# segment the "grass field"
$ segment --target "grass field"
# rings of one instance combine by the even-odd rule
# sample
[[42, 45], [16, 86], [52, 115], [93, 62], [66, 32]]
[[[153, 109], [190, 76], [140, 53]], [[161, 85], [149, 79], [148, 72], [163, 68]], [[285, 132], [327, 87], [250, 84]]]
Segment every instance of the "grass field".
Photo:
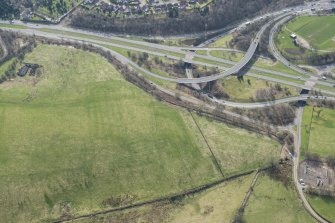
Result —
[[324, 50], [335, 50], [335, 28], [334, 30], [335, 22], [335, 16], [334, 15], [330, 16], [300, 16], [294, 19], [287, 24], [287, 28], [301, 36], [311, 44], [313, 48]]
[[294, 50], [289, 52], [292, 54], [301, 54], [301, 52], [299, 52], [299, 47], [297, 47], [294, 43], [292, 38], [290, 37], [291, 33], [289, 30], [287, 30], [285, 26], [284, 26], [278, 34], [276, 40], [276, 44], [279, 50], [280, 49], [283, 53], [283, 49], [285, 53], [288, 49], [292, 49]]
[[335, 133], [335, 110], [326, 108], [319, 108], [315, 107], [313, 112], [313, 107], [309, 106], [310, 107], [305, 107], [303, 116], [302, 129], [302, 142], [301, 147], [302, 153], [307, 151], [311, 153], [316, 153], [320, 155], [320, 156], [324, 158], [330, 155], [335, 155], [334, 144], [335, 141], [333, 137]]
[[33, 53], [26, 56], [25, 61], [43, 65], [44, 74], [40, 78], [26, 77], [0, 85], [0, 193], [1, 207], [0, 218], [6, 222], [35, 222], [59, 216], [64, 211], [64, 205], [69, 205], [71, 214], [78, 214], [107, 208], [101, 204], [106, 199], [119, 195], [129, 194], [136, 200], [141, 200], [183, 190], [218, 178], [218, 174], [211, 161], [208, 150], [200, 139], [199, 134], [189, 114], [161, 103], [124, 80], [113, 67], [98, 55], [69, 48], [43, 45], [35, 49]]
[[175, 202], [159, 203], [129, 210], [101, 215], [91, 218], [75, 221], [79, 223], [107, 223], [105, 222], [122, 223], [128, 222], [135, 223], [182, 223], [186, 222], [195, 223], [203, 223], [232, 222], [233, 217], [237, 210], [255, 174], [251, 174], [234, 180], [224, 182], [224, 183], [201, 192], [184, 198]]
[[9, 67], [15, 59], [13, 58], [9, 60], [0, 65], [0, 76], [4, 74], [4, 72], [6, 72]]
[[280, 152], [280, 144], [263, 136], [250, 132], [246, 130], [227, 125], [210, 119], [206, 117], [195, 116], [196, 119], [216, 157], [225, 175], [230, 175], [234, 173], [261, 167], [268, 164], [271, 159], [278, 159]]
[[335, 222], [335, 211], [334, 213], [335, 207], [335, 198], [325, 197], [319, 196], [315, 196], [309, 195], [308, 198], [308, 200], [314, 209], [320, 214], [324, 217], [332, 222]]
[[220, 38], [213, 42], [214, 43], [209, 44], [209, 47], [216, 47], [231, 48], [228, 45], [228, 44], [233, 37], [231, 34], [227, 34], [229, 35], [226, 35]]
[[175, 213], [172, 213], [170, 218], [166, 223], [183, 223], [187, 222], [198, 223], [214, 223], [219, 222], [228, 223], [232, 222], [233, 218], [241, 203], [252, 181], [254, 174], [250, 174], [250, 175], [243, 177], [237, 179], [232, 181], [229, 181], [218, 186], [205, 191], [198, 195], [193, 198], [186, 199], [183, 203], [185, 203], [182, 207], [176, 210]]
[[303, 223], [316, 222], [305, 210], [303, 206], [299, 200], [298, 195], [294, 189], [290, 187], [285, 187], [280, 181], [276, 181], [272, 179], [267, 175], [263, 174], [259, 178], [250, 197], [247, 205], [245, 209], [243, 222], [250, 223], [265, 223], [270, 222], [275, 223], [279, 223], [283, 222], [288, 223]]
[[[235, 77], [229, 77], [223, 80], [224, 85], [223, 87], [226, 93], [227, 93], [231, 96], [231, 100], [238, 101], [243, 101], [247, 102], [252, 101], [257, 101], [256, 94], [257, 90], [262, 89], [268, 89], [271, 85], [275, 87], [276, 83], [269, 81], [263, 80], [248, 76], [244, 76], [244, 80], [240, 81]], [[282, 89], [287, 88], [290, 93], [289, 95], [286, 95], [284, 90], [275, 94], [275, 99], [283, 98], [291, 96], [295, 96], [299, 95], [300, 90], [292, 86], [285, 85], [281, 84]], [[248, 80], [250, 80], [250, 85], [248, 84]]]
[[[133, 202], [181, 191], [220, 178], [219, 172], [214, 165], [208, 148], [190, 114], [160, 102], [133, 85], [125, 81], [112, 65], [98, 55], [67, 47], [41, 45], [25, 57], [24, 62], [31, 62], [43, 65], [41, 77], [24, 77], [0, 84], [0, 218], [5, 222], [33, 222], [48, 221], [64, 214], [83, 214], [111, 207], [103, 202], [116, 199], [120, 196], [129, 196]], [[279, 154], [279, 144], [270, 139], [202, 117], [194, 115], [218, 157], [226, 175], [261, 166]]]

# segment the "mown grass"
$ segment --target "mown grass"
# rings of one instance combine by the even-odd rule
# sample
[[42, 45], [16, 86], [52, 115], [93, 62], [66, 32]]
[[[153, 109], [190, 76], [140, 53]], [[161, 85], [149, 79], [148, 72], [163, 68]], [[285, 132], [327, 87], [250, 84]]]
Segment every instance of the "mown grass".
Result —
[[[268, 81], [252, 77], [245, 75], [247, 76], [244, 76], [243, 80], [238, 80], [237, 77], [229, 77], [223, 80], [224, 85], [223, 85], [225, 92], [229, 94], [231, 96], [231, 100], [238, 101], [246, 102], [251, 101], [257, 101], [256, 94], [258, 90], [263, 89], [268, 89], [271, 85], [274, 86], [277, 84], [274, 82]], [[283, 89], [287, 87], [288, 91], [292, 94], [286, 95], [284, 90], [275, 94], [275, 98], [278, 99], [287, 97], [291, 96], [295, 96], [299, 95], [300, 90], [292, 86], [284, 85], [285, 84], [280, 84], [280, 85]], [[248, 81], [249, 79], [250, 83], [249, 85]]]
[[266, 166], [272, 159], [278, 159], [280, 152], [280, 144], [268, 138], [261, 135], [228, 125], [219, 122], [205, 117], [196, 116], [195, 118], [203, 132], [215, 156], [218, 160], [220, 166], [226, 176], [239, 172]]
[[218, 178], [218, 173], [211, 161], [208, 150], [200, 139], [199, 134], [188, 113], [166, 105], [154, 99], [140, 89], [125, 81], [113, 67], [98, 55], [70, 48], [42, 45], [26, 56], [25, 61], [43, 65], [44, 74], [39, 78], [33, 77], [18, 78], [14, 81], [0, 85], [0, 193], [1, 207], [0, 218], [6, 222], [38, 222], [59, 217], [64, 211], [64, 206], [69, 207], [71, 214], [81, 214], [106, 208], [102, 203], [106, 199], [116, 196], [128, 194], [136, 201], [164, 195], [199, 185]]
[[310, 106], [305, 108], [303, 116], [302, 129], [302, 151], [307, 151], [311, 153], [315, 153], [320, 155], [323, 159], [324, 158], [331, 155], [335, 156], [334, 143], [334, 139], [333, 137], [335, 133], [335, 110], [326, 108], [322, 108], [314, 107], [314, 113], [313, 111], [313, 107]]
[[320, 215], [333, 222], [335, 222], [335, 211], [334, 213], [335, 207], [335, 198], [328, 197], [324, 196], [317, 196], [309, 195], [307, 196], [308, 200], [312, 206]]
[[196, 53], [202, 55], [207, 55], [207, 50], [197, 50]]
[[292, 82], [293, 83], [302, 84], [302, 86], [305, 82], [305, 81], [289, 77], [287, 77], [275, 74], [263, 72], [259, 71], [260, 72], [255, 72], [256, 74], [261, 75], [267, 77], [269, 77], [284, 81]]
[[0, 27], [7, 28], [23, 29], [24, 29], [28, 28], [24, 25], [12, 24], [10, 24], [4, 23], [0, 23]]
[[313, 88], [318, 89], [322, 89], [320, 90], [324, 89], [323, 90], [331, 91], [335, 93], [335, 87], [328, 86], [321, 84], [317, 84], [313, 86], [315, 87]]
[[312, 46], [314, 48], [322, 50], [335, 50], [335, 28], [334, 30], [335, 22], [335, 15], [330, 16], [300, 16], [294, 19], [287, 24], [287, 29], [291, 30], [301, 36], [309, 42]]
[[302, 204], [299, 200], [298, 195], [294, 189], [290, 187], [292, 186], [285, 187], [283, 183], [279, 181], [274, 180], [267, 175], [263, 174], [259, 178], [257, 182], [246, 206], [243, 218], [243, 222], [250, 223], [270, 222], [277, 223], [281, 222], [290, 223], [301, 223], [316, 222], [305, 210]]

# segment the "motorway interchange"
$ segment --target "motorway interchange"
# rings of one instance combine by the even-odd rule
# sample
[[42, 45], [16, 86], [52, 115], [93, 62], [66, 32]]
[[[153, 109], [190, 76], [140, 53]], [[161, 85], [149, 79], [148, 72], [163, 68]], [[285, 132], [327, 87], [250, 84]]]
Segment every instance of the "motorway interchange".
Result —
[[[223, 78], [237, 73], [246, 67], [250, 68], [249, 76], [255, 77], [261, 79], [289, 85], [308, 90], [314, 89], [328, 96], [315, 96], [303, 95], [270, 101], [249, 103], [242, 103], [227, 101], [209, 97], [213, 102], [232, 107], [245, 108], [255, 108], [275, 105], [278, 104], [311, 99], [316, 100], [335, 100], [335, 91], [313, 88], [315, 84], [322, 85], [328, 87], [333, 87], [335, 82], [323, 80], [321, 76], [308, 72], [291, 63], [281, 56], [274, 43], [274, 37], [280, 25], [285, 23], [296, 14], [305, 13], [311, 10], [312, 6], [311, 4], [288, 9], [279, 12], [275, 12], [252, 20], [251, 22], [258, 21], [267, 17], [269, 20], [258, 32], [244, 56], [239, 62], [229, 60], [215, 57], [208, 54], [206, 55], [193, 53], [193, 51], [203, 50], [208, 51], [238, 51], [234, 49], [220, 48], [210, 48], [205, 45], [222, 36], [220, 34], [213, 38], [196, 47], [185, 47], [169, 46], [134, 40], [126, 38], [88, 32], [60, 26], [48, 25], [24, 24], [25, 29], [4, 27], [0, 29], [15, 31], [28, 35], [34, 35], [54, 39], [88, 43], [110, 52], [119, 61], [142, 73], [165, 81], [169, 81], [177, 83], [190, 84], [196, 89], [197, 84], [209, 82]], [[127, 57], [109, 47], [114, 47], [138, 52], [142, 52], [175, 60], [183, 60], [184, 62], [209, 67], [214, 67], [224, 71], [217, 75], [196, 78], [192, 77], [192, 72], [188, 73], [187, 77], [183, 78], [174, 78], [159, 75], [140, 66]], [[248, 67], [248, 63], [254, 58], [256, 51], [265, 30], [271, 26], [269, 41], [270, 50], [274, 57], [289, 68], [300, 74], [301, 76], [275, 70], [253, 66]], [[304, 205], [311, 215], [320, 222], [328, 222], [315, 212], [306, 199], [301, 186], [298, 181], [298, 173], [301, 124], [302, 113], [303, 109], [301, 107], [298, 112], [297, 123], [298, 129], [296, 133], [296, 150], [293, 157], [294, 167], [294, 181]], [[262, 72], [284, 77], [298, 80], [305, 83], [301, 83], [259, 74], [258, 72]], [[325, 1], [319, 4], [317, 10], [333, 8], [335, 5]], [[157, 87], [162, 91], [171, 95], [176, 93], [152, 82]], [[246, 22], [244, 22], [233, 29], [246, 27]], [[181, 96], [186, 100], [192, 101], [194, 99]], [[22, 25], [20, 21], [14, 21], [15, 24]], [[197, 57], [204, 60], [196, 60]]]
[[[244, 68], [248, 66], [249, 61], [254, 57], [262, 35], [269, 26], [274, 25], [270, 32], [269, 41], [270, 49], [275, 58], [294, 71], [302, 75], [301, 76], [261, 67], [251, 66], [248, 75], [252, 77], [275, 82], [309, 90], [313, 89], [327, 95], [327, 100], [334, 100], [335, 92], [326, 89], [312, 88], [316, 84], [327, 87], [334, 87], [335, 82], [331, 81], [325, 81], [319, 76], [306, 71], [292, 64], [280, 55], [274, 44], [274, 35], [277, 30], [278, 26], [284, 23], [297, 13], [305, 13], [312, 8], [311, 3], [307, 5], [272, 13], [252, 20], [251, 22], [262, 20], [265, 17], [270, 19], [259, 31], [250, 45], [242, 60], [236, 62], [226, 59], [218, 58], [211, 55], [196, 54], [190, 58], [187, 57], [189, 51], [196, 51], [200, 50], [213, 51], [237, 51], [233, 49], [204, 47], [202, 43], [200, 47], [185, 47], [169, 46], [140, 41], [114, 36], [109, 36], [67, 28], [57, 25], [45, 25], [25, 24], [26, 29], [14, 28], [3, 28], [29, 35], [41, 36], [54, 39], [62, 39], [70, 41], [79, 41], [91, 44], [109, 51], [115, 57], [123, 63], [127, 64], [136, 70], [156, 78], [177, 83], [190, 84], [195, 84], [204, 83], [220, 79], [237, 73]], [[110, 48], [113, 47], [140, 52], [145, 52], [152, 55], [160, 56], [175, 60], [182, 60], [185, 62], [208, 67], [214, 67], [224, 71], [217, 75], [195, 78], [189, 76], [185, 78], [177, 78], [162, 76], [141, 67], [125, 56]], [[274, 104], [283, 103], [304, 99], [304, 97], [293, 97], [287, 99], [263, 103], [234, 103], [227, 101], [212, 98], [213, 101], [234, 107], [253, 107], [268, 106]], [[319, 9], [333, 8], [333, 5], [327, 1], [319, 5]], [[237, 27], [239, 29], [244, 27], [247, 23], [243, 23]], [[270, 75], [259, 74], [259, 72], [270, 74]], [[22, 22], [16, 21], [14, 23], [20, 24]], [[291, 81], [287, 79], [294, 79], [297, 81]], [[321, 99], [315, 97], [311, 99]], [[55, 29], [51, 32], [50, 33], [50, 29]]]

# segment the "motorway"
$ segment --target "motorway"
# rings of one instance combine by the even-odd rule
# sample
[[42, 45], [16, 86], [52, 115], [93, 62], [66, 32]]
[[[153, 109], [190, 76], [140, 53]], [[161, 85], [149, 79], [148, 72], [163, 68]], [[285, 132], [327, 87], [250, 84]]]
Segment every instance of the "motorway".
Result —
[[[2, 29], [20, 32], [24, 34], [40, 36], [48, 38], [60, 40], [65, 39], [69, 41], [76, 42], [80, 41], [92, 44], [94, 46], [110, 52], [114, 57], [122, 63], [128, 65], [132, 69], [159, 79], [178, 83], [191, 84], [196, 84], [210, 82], [239, 72], [242, 68], [246, 67], [250, 60], [253, 58], [262, 35], [267, 28], [274, 22], [278, 21], [271, 30], [269, 38], [270, 48], [275, 57], [288, 67], [297, 72], [310, 77], [315, 77], [314, 83], [322, 84], [329, 87], [333, 85], [332, 83], [321, 81], [319, 76], [307, 72], [291, 64], [284, 58], [280, 54], [276, 48], [273, 39], [275, 33], [279, 26], [292, 17], [292, 13], [277, 12], [270, 15], [277, 16], [260, 29], [242, 60], [238, 62], [217, 58], [209, 55], [204, 55], [196, 54], [194, 57], [211, 60], [215, 62], [225, 63], [233, 66], [229, 68], [211, 63], [196, 61], [193, 57], [183, 57], [184, 61], [200, 65], [222, 69], [224, 72], [218, 75], [198, 78], [192, 78], [192, 72], [187, 71], [187, 78], [177, 78], [165, 77], [149, 71], [143, 68], [125, 56], [106, 46], [112, 46], [135, 51], [151, 53], [151, 54], [177, 60], [182, 59], [172, 54], [175, 53], [186, 55], [185, 50], [231, 50], [223, 48], [208, 48], [204, 47], [207, 42], [198, 47], [185, 47], [167, 46], [145, 42], [112, 36], [107, 38], [116, 42], [112, 42], [82, 37], [66, 34], [65, 31], [69, 31], [79, 33], [87, 33], [87, 32], [61, 27], [56, 27], [64, 31], [64, 33], [57, 33], [43, 32], [40, 27], [51, 28], [45, 25], [37, 25], [26, 24], [27, 29], [9, 28], [0, 28]], [[326, 90], [320, 91], [334, 96], [334, 97], [320, 97], [304, 95], [264, 102], [245, 103], [233, 102], [211, 98], [210, 100], [215, 103], [238, 108], [256, 108], [303, 100], [335, 100], [335, 92]], [[298, 112], [297, 121], [297, 130], [295, 142], [295, 155], [293, 159], [294, 164], [293, 169], [294, 181], [301, 199], [306, 209], [314, 218], [323, 223], [328, 223], [324, 219], [315, 212], [306, 199], [298, 180], [298, 172], [301, 138], [301, 122], [303, 109], [301, 107]], [[311, 87], [305, 84], [301, 84], [249, 72], [248, 75], [253, 77], [290, 85], [306, 89], [311, 89]], [[294, 78], [305, 81], [311, 80], [307, 78], [300, 78], [294, 75], [253, 66], [250, 68], [254, 70], [278, 75], [283, 77]], [[180, 98], [185, 101], [201, 105], [202, 101], [190, 96], [181, 95]], [[174, 97], [176, 93], [154, 83], [152, 83], [158, 89]], [[221, 111], [234, 117], [252, 121], [248, 118], [238, 114], [225, 110]], [[206, 107], [214, 109], [216, 105], [205, 104]], [[304, 8], [300, 6], [299, 10], [308, 10], [308, 6]], [[128, 44], [121, 44], [115, 41], [124, 42]], [[100, 38], [101, 35], [94, 35]]]
[[[232, 67], [228, 69], [222, 73], [217, 75], [203, 77], [197, 78], [179, 78], [163, 77], [159, 75], [153, 75], [154, 77], [178, 83], [189, 84], [194, 84], [205, 83], [220, 79], [237, 73], [248, 64], [253, 57], [255, 53], [259, 43], [261, 37], [264, 32], [274, 21], [283, 17], [281, 14], [280, 16], [272, 20], [262, 27], [254, 39], [251, 43], [249, 48], [242, 60], [241, 60]], [[134, 44], [140, 44], [146, 47], [152, 47], [163, 50], [172, 50], [175, 52], [180, 52], [184, 49], [194, 49], [194, 48], [190, 48], [170, 47], [162, 45], [145, 42], [140, 42], [140, 41], [120, 39], [119, 37], [112, 37], [118, 41], [122, 41]], [[125, 49], [138, 50], [138, 48], [130, 46], [121, 46], [117, 44], [110, 43], [108, 44], [117, 47], [121, 47]], [[48, 33], [44, 33], [45, 37], [51, 38], [55, 38], [54, 34]], [[21, 30], [19, 31], [26, 34], [28, 33], [32, 34], [30, 29], [25, 30]], [[34, 35], [43, 35], [40, 31], [32, 30]], [[82, 38], [77, 38], [86, 41], [97, 42], [90, 39]], [[140, 49], [141, 52], [145, 52], [149, 53], [152, 51], [144, 49]], [[62, 38], [70, 37], [63, 34]], [[97, 41], [101, 43], [101, 41]], [[200, 48], [196, 48], [198, 50]]]
[[301, 95], [299, 96], [291, 97], [273, 100], [271, 101], [258, 102], [246, 103], [233, 102], [231, 101], [216, 99], [215, 96], [212, 100], [213, 102], [225, 105], [230, 107], [245, 108], [257, 108], [271, 106], [279, 104], [293, 102], [311, 100], [326, 100], [335, 101], [335, 97], [312, 96], [307, 95]]

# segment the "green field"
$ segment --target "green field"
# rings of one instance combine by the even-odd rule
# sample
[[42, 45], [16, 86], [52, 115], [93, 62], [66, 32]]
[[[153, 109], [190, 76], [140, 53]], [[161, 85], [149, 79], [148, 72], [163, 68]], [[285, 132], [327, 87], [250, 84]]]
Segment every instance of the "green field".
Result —
[[291, 21], [286, 25], [287, 29], [298, 34], [298, 35], [302, 37], [309, 42], [312, 46], [314, 48], [322, 50], [335, 50], [335, 15], [330, 16], [300, 16], [296, 18]]
[[[69, 47], [63, 47], [40, 45], [31, 53], [26, 56], [24, 62], [31, 62], [43, 65], [41, 77], [26, 76], [0, 85], [0, 207], [0, 218], [5, 222], [39, 222], [57, 218], [61, 215], [77, 215], [108, 208], [104, 201], [116, 199], [120, 196], [129, 196], [133, 202], [181, 191], [220, 178], [219, 172], [213, 163], [209, 150], [194, 121], [189, 113], [158, 101], [135, 86], [125, 81], [112, 65], [98, 55]], [[279, 144], [267, 138], [193, 114], [221, 160], [221, 164], [226, 175], [261, 166], [279, 154]]]
[[183, 223], [187, 222], [198, 223], [217, 223], [215, 222], [230, 223], [234, 218], [234, 216], [240, 205], [248, 189], [251, 184], [254, 174], [250, 174], [250, 175], [236, 179], [236, 180], [226, 182], [216, 187], [210, 189], [200, 194], [195, 196], [194, 198], [187, 199], [182, 203], [186, 203], [182, 207], [176, 210], [175, 213], [172, 213], [170, 218], [166, 223]]
[[[246, 75], [243, 80], [239, 81], [236, 77], [229, 77], [223, 80], [224, 85], [223, 86], [225, 92], [230, 95], [230, 100], [237, 101], [246, 102], [257, 101], [256, 94], [257, 90], [264, 89], [269, 89], [271, 85], [275, 87], [276, 83], [252, 77]], [[287, 88], [287, 91], [283, 90], [275, 94], [276, 99], [299, 95], [300, 90], [292, 86], [285, 85], [281, 84], [280, 86], [284, 89]], [[250, 80], [250, 84], [249, 86], [248, 80]]]
[[309, 195], [308, 198], [308, 200], [314, 209], [322, 216], [329, 220], [333, 222], [335, 222], [335, 211], [334, 213], [335, 207], [335, 198], [318, 196]]
[[135, 223], [182, 223], [186, 222], [197, 223], [202, 223], [231, 222], [247, 191], [255, 174], [253, 173], [246, 176], [240, 177], [236, 179], [222, 183], [216, 186], [190, 196], [185, 197], [175, 202], [155, 203], [155, 204], [118, 212], [101, 215], [95, 217], [74, 221], [80, 223], [107, 223], [105, 222], [122, 223], [128, 222]]
[[206, 117], [198, 117], [196, 119], [216, 157], [225, 175], [230, 175], [234, 173], [262, 167], [268, 164], [271, 159], [278, 159], [280, 152], [280, 144], [264, 136], [249, 132], [249, 131], [224, 124], [210, 119]]
[[14, 62], [15, 59], [13, 58], [9, 60], [0, 65], [0, 76], [4, 74], [8, 69], [10, 65]]
[[298, 195], [294, 189], [289, 186], [285, 188], [284, 184], [279, 181], [272, 180], [268, 175], [263, 174], [259, 178], [250, 197], [244, 213], [243, 222], [248, 223], [268, 223], [266, 222], [279, 223], [283, 222], [288, 223], [301, 223], [316, 222], [305, 210], [303, 206], [299, 200]]
[[64, 212], [64, 205], [69, 205], [71, 214], [80, 214], [107, 208], [101, 204], [105, 199], [127, 194], [133, 197], [135, 201], [155, 197], [193, 187], [218, 178], [219, 176], [209, 156], [208, 150], [200, 139], [198, 131], [188, 113], [176, 109], [159, 102], [124, 80], [113, 67], [98, 55], [70, 48], [43, 45], [35, 49], [33, 53], [26, 56], [25, 61], [43, 65], [44, 74], [39, 78], [31, 77], [19, 78], [15, 81], [3, 83], [0, 89], [0, 180], [1, 219], [6, 222], [35, 222], [57, 217]]
[[302, 129], [302, 143], [301, 145], [302, 155], [307, 151], [311, 153], [319, 154], [323, 158], [324, 158], [330, 155], [335, 155], [334, 144], [335, 124], [335, 110], [326, 108], [320, 108], [314, 107], [308, 106], [310, 107], [305, 107], [303, 116]]
[[210, 46], [208, 47], [215, 47], [230, 48], [228, 45], [228, 44], [232, 39], [233, 38], [232, 34], [227, 34], [229, 35], [226, 35], [222, 37], [221, 37], [212, 43], [208, 45]]

